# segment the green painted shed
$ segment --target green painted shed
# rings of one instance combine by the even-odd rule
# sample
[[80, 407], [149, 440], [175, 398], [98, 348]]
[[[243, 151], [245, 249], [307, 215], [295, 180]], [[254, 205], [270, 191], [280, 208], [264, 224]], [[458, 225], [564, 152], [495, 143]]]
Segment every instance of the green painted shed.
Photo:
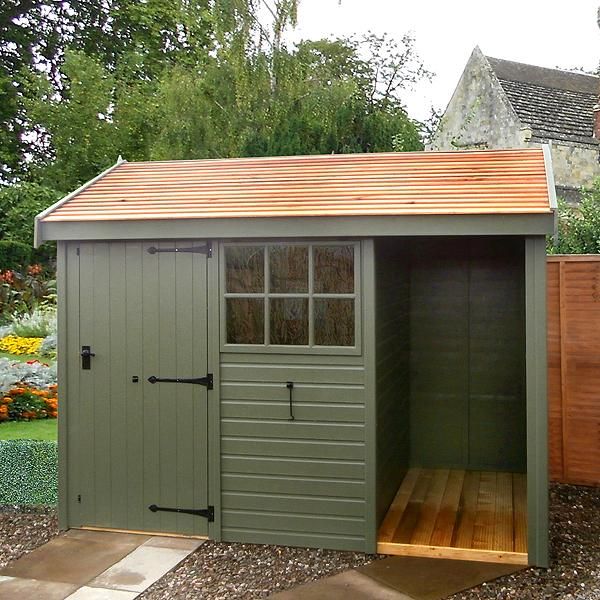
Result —
[[58, 240], [59, 356], [59, 511], [61, 528], [81, 527], [203, 536], [218, 540], [548, 565], [548, 539], [545, 263], [545, 236], [553, 230], [555, 202], [548, 150], [526, 150], [369, 154], [130, 163], [123, 160], [36, 217], [36, 243]]

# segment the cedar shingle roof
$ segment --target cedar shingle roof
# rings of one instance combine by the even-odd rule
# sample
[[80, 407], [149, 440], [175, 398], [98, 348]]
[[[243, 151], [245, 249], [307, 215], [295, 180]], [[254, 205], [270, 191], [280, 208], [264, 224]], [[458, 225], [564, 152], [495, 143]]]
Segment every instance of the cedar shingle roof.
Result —
[[534, 66], [490, 57], [486, 57], [521, 121], [532, 128], [533, 135], [540, 138], [573, 141], [582, 143], [599, 144], [593, 136], [594, 118], [593, 106], [598, 102], [600, 78], [595, 76]]
[[252, 217], [389, 216], [417, 215], [550, 214], [551, 207], [545, 161], [542, 148], [508, 150], [328, 155], [126, 163], [120, 163], [87, 186], [38, 216], [39, 222], [70, 222], [170, 219], [245, 218]]

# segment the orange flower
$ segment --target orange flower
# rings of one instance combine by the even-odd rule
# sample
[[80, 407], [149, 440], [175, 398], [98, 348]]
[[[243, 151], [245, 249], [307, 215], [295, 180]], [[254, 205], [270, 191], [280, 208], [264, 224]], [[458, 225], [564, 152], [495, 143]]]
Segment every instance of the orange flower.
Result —
[[10, 390], [9, 394], [12, 396], [14, 396], [22, 394], [26, 391], [26, 389], [21, 387], [19, 387], [11, 390]]
[[28, 274], [31, 275], [37, 275], [41, 273], [42, 272], [42, 268], [40, 264], [32, 264], [34, 265], [30, 265], [27, 269]]
[[8, 396], [4, 397], [3, 397], [1, 401], [1, 404], [8, 404], [13, 402], [13, 399]]

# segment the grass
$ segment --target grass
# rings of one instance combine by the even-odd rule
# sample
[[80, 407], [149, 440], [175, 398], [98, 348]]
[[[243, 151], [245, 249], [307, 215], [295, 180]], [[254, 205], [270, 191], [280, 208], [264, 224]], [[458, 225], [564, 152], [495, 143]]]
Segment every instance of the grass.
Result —
[[44, 420], [22, 421], [13, 421], [0, 423], [0, 440], [31, 439], [36, 440], [57, 441], [57, 419], [42, 419]]

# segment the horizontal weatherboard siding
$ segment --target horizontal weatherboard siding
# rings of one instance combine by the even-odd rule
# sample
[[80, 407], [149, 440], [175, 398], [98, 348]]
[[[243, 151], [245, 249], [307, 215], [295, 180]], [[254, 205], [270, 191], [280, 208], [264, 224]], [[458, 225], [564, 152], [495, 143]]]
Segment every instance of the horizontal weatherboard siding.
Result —
[[[268, 355], [246, 355], [238, 353], [221, 355], [221, 443], [222, 539], [232, 541], [325, 547], [349, 550], [365, 550], [365, 413], [364, 368], [360, 362], [363, 357]], [[288, 381], [294, 381], [293, 398], [294, 421], [290, 420]]]

